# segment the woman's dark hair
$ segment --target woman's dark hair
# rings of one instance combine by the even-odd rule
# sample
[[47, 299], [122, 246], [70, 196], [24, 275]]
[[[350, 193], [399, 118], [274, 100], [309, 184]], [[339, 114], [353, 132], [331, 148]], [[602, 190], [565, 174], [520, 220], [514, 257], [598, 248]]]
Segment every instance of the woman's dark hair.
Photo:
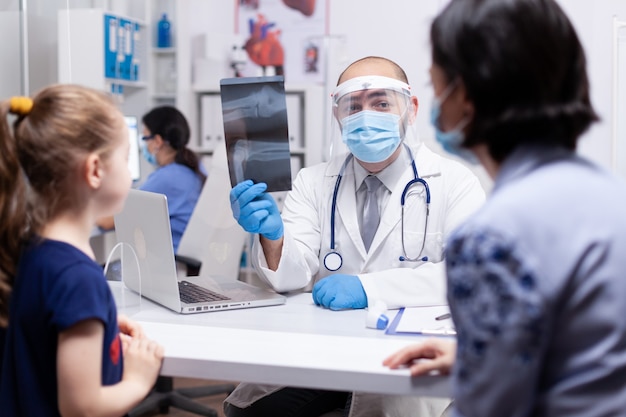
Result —
[[449, 82], [459, 78], [475, 108], [474, 117], [468, 129], [464, 147], [485, 143], [495, 161], [502, 162], [519, 144], [532, 142], [574, 150], [579, 136], [598, 118], [590, 102], [585, 55], [577, 35], [570, 21], [554, 0], [452, 0], [431, 25], [432, 61], [443, 70]]
[[175, 162], [186, 166], [193, 170], [201, 179], [204, 184], [206, 177], [200, 170], [200, 165], [198, 157], [194, 152], [187, 147], [190, 137], [190, 130], [188, 122], [182, 113], [177, 109], [171, 106], [161, 106], [153, 109], [142, 117], [142, 122], [152, 135], [158, 134], [176, 151]]

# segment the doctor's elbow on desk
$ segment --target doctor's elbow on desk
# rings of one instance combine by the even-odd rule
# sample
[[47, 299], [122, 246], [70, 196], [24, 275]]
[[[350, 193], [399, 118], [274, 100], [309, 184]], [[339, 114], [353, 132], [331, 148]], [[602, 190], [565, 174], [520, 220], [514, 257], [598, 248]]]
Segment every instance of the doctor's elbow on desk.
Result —
[[307, 291], [307, 280], [294, 280], [292, 274], [280, 274], [280, 275], [266, 267], [256, 269], [257, 274], [255, 274], [258, 280], [262, 286], [265, 286], [269, 289], [279, 293], [302, 292]]

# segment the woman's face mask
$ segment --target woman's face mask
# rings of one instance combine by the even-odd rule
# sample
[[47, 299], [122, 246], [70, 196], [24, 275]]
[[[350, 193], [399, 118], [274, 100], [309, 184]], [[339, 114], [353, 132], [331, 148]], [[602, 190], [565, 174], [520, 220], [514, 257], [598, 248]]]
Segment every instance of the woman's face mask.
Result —
[[151, 153], [148, 149], [147, 141], [146, 143], [145, 140], [142, 144], [142, 155], [145, 160], [152, 165], [157, 166], [158, 166], [158, 163], [156, 159], [156, 155]]
[[459, 157], [473, 164], [478, 164], [478, 161], [473, 153], [469, 150], [461, 146], [465, 140], [465, 136], [463, 129], [469, 122], [469, 118], [464, 118], [458, 123], [456, 127], [446, 132], [442, 131], [439, 126], [439, 119], [441, 115], [441, 105], [450, 95], [456, 86], [456, 82], [447, 86], [440, 97], [435, 97], [432, 102], [430, 118], [431, 123], [435, 129], [435, 137], [437, 141], [443, 148], [446, 152]]
[[358, 159], [367, 163], [376, 163], [384, 161], [392, 155], [399, 145], [401, 141], [399, 126], [400, 117], [396, 114], [373, 111], [368, 110], [364, 110], [346, 117], [341, 120], [342, 130], [342, 139], [349, 149], [352, 154]]

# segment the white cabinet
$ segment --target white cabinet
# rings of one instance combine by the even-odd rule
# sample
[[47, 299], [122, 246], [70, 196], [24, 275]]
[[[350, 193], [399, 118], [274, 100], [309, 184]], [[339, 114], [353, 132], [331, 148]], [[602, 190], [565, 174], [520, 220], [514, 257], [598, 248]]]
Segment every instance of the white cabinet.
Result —
[[212, 153], [216, 146], [225, 146], [224, 141], [224, 137], [223, 120], [221, 106], [221, 100], [219, 92], [207, 92], [199, 94], [200, 129], [199, 143], [195, 144], [198, 151], [204, 153]]
[[[150, 66], [148, 87], [149, 95], [149, 106], [169, 105], [176, 106], [176, 99], [179, 79], [178, 75], [179, 57], [177, 45], [179, 41], [178, 32], [180, 25], [177, 19], [179, 3], [173, 0], [146, 0], [146, 19], [149, 24], [149, 62]], [[158, 47], [158, 24], [164, 13], [171, 24], [171, 47]]]
[[147, 50], [147, 34], [149, 27], [143, 20], [100, 9], [63, 9], [58, 12], [58, 82], [83, 85], [113, 94], [117, 99], [124, 114], [140, 117], [146, 110], [148, 99], [149, 60]]
[[288, 118], [288, 127], [290, 147], [292, 152], [305, 152], [304, 131], [304, 120], [303, 118], [305, 97], [303, 91], [293, 91], [286, 94], [286, 103]]
[[150, 79], [151, 89], [151, 98], [154, 104], [175, 104], [177, 85], [177, 73], [176, 48], [172, 47], [166, 48], [161, 48], [153, 47], [151, 50], [151, 75]]
[[70, 9], [59, 11], [58, 28], [58, 60], [59, 82], [80, 84], [106, 91], [123, 94], [125, 88], [145, 88], [147, 58], [145, 44], [146, 25], [143, 21], [113, 14], [100, 9]]

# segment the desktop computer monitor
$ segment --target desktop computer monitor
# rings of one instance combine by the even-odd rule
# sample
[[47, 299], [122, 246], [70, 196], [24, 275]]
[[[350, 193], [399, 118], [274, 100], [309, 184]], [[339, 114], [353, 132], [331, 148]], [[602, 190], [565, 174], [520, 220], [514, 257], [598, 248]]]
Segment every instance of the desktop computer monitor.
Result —
[[139, 135], [138, 122], [137, 117], [133, 116], [125, 116], [125, 121], [127, 125], [129, 138], [130, 147], [130, 151], [128, 165], [133, 181], [136, 181], [140, 179], [140, 164], [139, 141]]

